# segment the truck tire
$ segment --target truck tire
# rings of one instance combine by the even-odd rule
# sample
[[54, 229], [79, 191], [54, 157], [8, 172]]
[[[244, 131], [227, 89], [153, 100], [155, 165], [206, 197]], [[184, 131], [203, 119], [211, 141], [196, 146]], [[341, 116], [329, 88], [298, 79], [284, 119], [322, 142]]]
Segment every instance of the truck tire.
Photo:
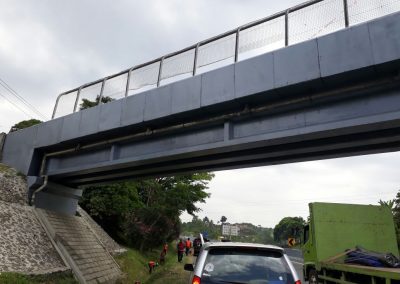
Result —
[[309, 284], [316, 284], [320, 283], [318, 281], [318, 275], [315, 269], [310, 269], [308, 273], [308, 278]]

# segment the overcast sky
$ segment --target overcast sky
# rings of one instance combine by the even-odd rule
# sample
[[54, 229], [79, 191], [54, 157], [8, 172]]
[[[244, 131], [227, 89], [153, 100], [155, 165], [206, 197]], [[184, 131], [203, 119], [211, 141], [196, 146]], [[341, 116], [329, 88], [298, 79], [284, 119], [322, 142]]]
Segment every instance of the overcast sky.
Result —
[[[302, 2], [298, 0], [269, 1], [265, 0], [148, 0], [139, 1], [71, 0], [66, 1], [48, 0], [27, 1], [17, 0], [0, 0], [0, 78], [49, 118], [56, 98], [59, 93], [174, 51], [241, 25], [272, 14]], [[307, 202], [316, 200], [375, 204], [380, 198], [385, 199], [393, 198], [400, 187], [400, 176], [397, 171], [400, 160], [400, 153], [379, 155], [246, 169], [218, 172], [210, 185], [211, 198], [203, 205], [200, 217], [208, 216], [216, 221], [224, 214], [230, 222], [251, 222], [257, 225], [273, 226], [284, 216], [307, 216]], [[8, 132], [12, 125], [22, 120], [32, 118], [27, 109], [26, 114], [5, 99], [16, 101], [5, 89], [0, 87], [0, 132]], [[189, 220], [190, 216], [183, 216], [183, 220]]]

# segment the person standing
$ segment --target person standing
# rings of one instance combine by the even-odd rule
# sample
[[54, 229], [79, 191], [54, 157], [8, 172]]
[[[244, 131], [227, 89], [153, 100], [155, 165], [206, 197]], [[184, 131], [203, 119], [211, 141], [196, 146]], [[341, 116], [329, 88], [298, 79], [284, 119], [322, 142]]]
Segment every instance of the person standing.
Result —
[[185, 245], [182, 240], [181, 238], [177, 245], [178, 261], [178, 262], [182, 262], [183, 255], [185, 251]]
[[191, 242], [190, 238], [187, 238], [186, 243], [186, 251], [185, 249], [186, 256], [188, 256], [192, 246], [192, 242]]
[[165, 253], [166, 256], [168, 249], [168, 245], [165, 241], [163, 248], [163, 252]]

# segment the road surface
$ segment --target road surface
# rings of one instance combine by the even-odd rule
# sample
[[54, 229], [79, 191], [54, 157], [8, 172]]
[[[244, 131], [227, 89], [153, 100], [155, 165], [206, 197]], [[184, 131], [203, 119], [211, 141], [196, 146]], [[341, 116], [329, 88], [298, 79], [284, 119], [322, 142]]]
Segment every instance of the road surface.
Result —
[[302, 267], [303, 269], [303, 258], [301, 250], [297, 249], [293, 249], [285, 248], [285, 251], [286, 253], [289, 257], [293, 265], [296, 270], [299, 277], [300, 277], [301, 283], [307, 283], [309, 282], [304, 282]]

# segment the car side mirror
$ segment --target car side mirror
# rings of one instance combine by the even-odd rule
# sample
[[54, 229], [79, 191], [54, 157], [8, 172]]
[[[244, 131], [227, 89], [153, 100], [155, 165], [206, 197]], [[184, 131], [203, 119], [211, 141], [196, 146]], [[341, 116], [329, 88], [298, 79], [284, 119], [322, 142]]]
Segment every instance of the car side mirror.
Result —
[[194, 269], [193, 264], [185, 264], [184, 266], [184, 270], [189, 271], [194, 271]]

